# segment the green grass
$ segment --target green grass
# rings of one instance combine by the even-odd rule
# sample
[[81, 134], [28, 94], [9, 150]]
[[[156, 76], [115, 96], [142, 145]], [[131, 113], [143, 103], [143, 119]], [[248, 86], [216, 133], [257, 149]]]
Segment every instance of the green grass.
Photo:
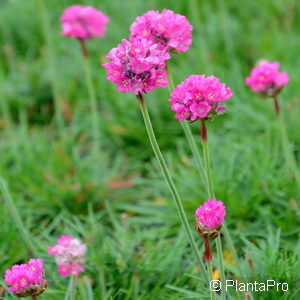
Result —
[[[187, 16], [194, 27], [192, 46], [188, 52], [171, 56], [170, 65], [176, 85], [190, 74], [214, 74], [231, 87], [235, 95], [227, 104], [228, 112], [208, 124], [210, 149], [215, 190], [218, 199], [224, 201], [227, 208], [226, 220], [240, 258], [242, 271], [247, 282], [272, 280], [289, 283], [290, 290], [284, 294], [274, 292], [253, 294], [254, 299], [299, 299], [300, 291], [300, 193], [291, 177], [285, 162], [271, 100], [259, 98], [242, 83], [257, 59], [280, 60], [282, 69], [289, 73], [291, 81], [280, 94], [289, 135], [299, 167], [300, 151], [299, 118], [300, 111], [299, 82], [300, 75], [299, 40], [300, 24], [300, 7], [297, 0], [241, 1], [154, 0], [150, 1], [125, 0], [77, 1], [77, 3], [94, 5], [110, 16], [106, 37], [88, 42], [99, 112], [102, 160], [97, 160], [91, 150], [92, 138], [90, 110], [79, 46], [76, 40], [61, 37], [59, 19], [64, 8], [74, 3], [70, 0], [43, 0], [46, 16], [38, 9], [37, 0], [1, 0], [0, 5], [0, 175], [7, 181], [10, 193], [34, 239], [35, 246], [46, 263], [46, 272], [49, 288], [39, 299], [63, 299], [68, 286], [68, 279], [58, 276], [53, 258], [46, 254], [46, 247], [51, 244], [63, 233], [80, 237], [88, 246], [86, 271], [79, 281], [78, 299], [139, 300], [168, 299], [208, 299], [209, 292], [195, 262], [169, 192], [152, 153], [135, 96], [116, 91], [114, 84], [107, 81], [101, 64], [107, 52], [129, 34], [129, 26], [135, 18], [150, 9], [168, 8]], [[194, 222], [194, 210], [207, 198], [205, 188], [180, 125], [169, 108], [168, 89], [160, 88], [146, 95], [146, 99], [160, 146], [166, 157], [192, 226]], [[0, 230], [1, 286], [4, 270], [13, 264], [26, 261], [30, 255], [1, 198]], [[226, 262], [227, 278], [234, 279], [239, 276], [236, 267]], [[55, 98], [65, 121], [61, 127], [55, 120]], [[200, 148], [199, 123], [190, 125]], [[50, 37], [45, 36], [42, 23], [48, 17]], [[251, 272], [248, 260], [249, 256], [253, 260], [255, 273]], [[1, 299], [14, 299], [8, 294], [0, 291]], [[230, 299], [238, 299], [232, 289]], [[201, 248], [202, 240], [194, 234]]]

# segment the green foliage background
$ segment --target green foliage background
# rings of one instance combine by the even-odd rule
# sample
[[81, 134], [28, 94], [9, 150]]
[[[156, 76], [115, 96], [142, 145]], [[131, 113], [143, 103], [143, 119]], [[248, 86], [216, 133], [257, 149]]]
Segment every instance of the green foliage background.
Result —
[[[299, 194], [284, 159], [271, 100], [260, 98], [243, 85], [244, 79], [257, 60], [262, 58], [281, 62], [281, 68], [289, 73], [291, 80], [281, 93], [281, 101], [290, 139], [299, 165], [300, 149], [299, 121], [300, 109], [300, 56], [300, 6], [297, 0], [242, 1], [238, 0], [154, 0], [148, 1], [126, 0], [85, 0], [76, 3], [96, 6], [111, 18], [105, 38], [88, 41], [94, 83], [97, 94], [101, 141], [101, 157], [96, 160], [91, 151], [91, 117], [79, 45], [76, 40], [60, 36], [59, 18], [64, 8], [74, 3], [70, 0], [0, 0], [0, 174], [7, 182], [11, 195], [45, 262], [49, 289], [40, 299], [63, 299], [69, 279], [59, 277], [53, 259], [46, 254], [46, 247], [51, 244], [63, 233], [80, 237], [89, 246], [86, 271], [79, 282], [78, 299], [207, 299], [209, 295], [190, 250], [170, 195], [152, 153], [137, 103], [133, 95], [118, 92], [113, 84], [106, 81], [105, 72], [101, 65], [107, 52], [129, 34], [129, 27], [136, 17], [151, 9], [167, 8], [187, 16], [194, 27], [192, 46], [188, 52], [172, 56], [170, 66], [176, 85], [191, 74], [214, 74], [231, 87], [235, 95], [227, 104], [227, 113], [209, 124], [209, 137], [215, 189], [218, 199], [224, 201], [227, 208], [227, 222], [241, 261], [241, 267], [247, 281], [274, 279], [279, 282], [289, 282], [289, 292], [253, 293], [254, 299], [300, 299], [300, 244], [299, 239], [300, 211]], [[165, 155], [181, 195], [192, 227], [194, 220], [194, 210], [207, 198], [204, 186], [181, 128], [169, 108], [169, 90], [161, 88], [147, 94], [146, 99], [160, 146]], [[1, 278], [6, 268], [29, 259], [29, 254], [1, 198], [0, 231], [0, 264]], [[64, 118], [63, 126], [58, 126], [54, 116], [54, 97], [58, 101]], [[227, 265], [227, 278], [238, 279], [236, 267], [228, 260]], [[199, 146], [199, 123], [193, 123], [191, 127]], [[10, 295], [0, 290], [1, 299], [13, 299]], [[229, 297], [244, 299], [244, 294], [238, 295], [231, 291]], [[247, 259], [253, 259], [255, 274], [252, 272]], [[196, 237], [200, 248], [203, 241]]]

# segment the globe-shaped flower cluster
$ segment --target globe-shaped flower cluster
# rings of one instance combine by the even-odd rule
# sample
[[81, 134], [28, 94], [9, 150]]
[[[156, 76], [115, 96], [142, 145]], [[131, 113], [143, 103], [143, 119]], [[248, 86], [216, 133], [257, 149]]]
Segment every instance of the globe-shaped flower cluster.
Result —
[[65, 9], [65, 10], [61, 17], [62, 31], [62, 35], [71, 37], [82, 40], [87, 40], [94, 36], [102, 37], [105, 33], [106, 28], [106, 24], [109, 22], [109, 18], [105, 14], [91, 6], [73, 5]]
[[14, 292], [15, 295], [19, 297], [37, 296], [44, 292], [47, 286], [47, 282], [44, 279], [44, 270], [43, 263], [41, 259], [30, 259], [28, 264], [15, 265], [10, 269], [6, 270], [5, 274], [5, 278], [4, 280], [6, 284], [11, 285], [7, 290]]
[[55, 256], [55, 259], [58, 266], [58, 271], [61, 276], [67, 276], [71, 274], [78, 276], [82, 272], [85, 270], [83, 265], [85, 261], [86, 245], [82, 243], [79, 239], [76, 239], [71, 236], [67, 235], [63, 235], [57, 240], [57, 244], [53, 246], [48, 246], [48, 254]]
[[251, 87], [252, 91], [260, 93], [266, 96], [274, 96], [287, 84], [289, 80], [289, 75], [285, 72], [279, 72], [279, 68], [280, 66], [279, 62], [269, 62], [265, 60], [261, 60], [251, 71], [250, 76], [245, 79], [245, 84]]
[[197, 221], [204, 225], [206, 228], [211, 229], [219, 226], [223, 224], [223, 220], [226, 214], [225, 207], [222, 201], [218, 201], [215, 199], [208, 199], [205, 203], [197, 208], [196, 213], [196, 217]]
[[167, 73], [165, 69], [166, 63], [165, 61], [170, 58], [169, 54], [163, 50], [160, 49], [157, 44], [154, 44], [146, 40], [134, 39], [130, 41], [124, 40], [115, 48], [110, 51], [107, 56], [111, 61], [103, 65], [107, 71], [107, 79], [117, 84], [118, 91], [129, 92], [133, 92], [136, 94], [145, 93], [158, 87], [165, 87], [169, 81], [166, 79]]
[[227, 100], [234, 95], [231, 90], [222, 83], [220, 82], [218, 78], [214, 76], [198, 75], [191, 75], [174, 89], [169, 100], [171, 103], [171, 109], [176, 113], [174, 117], [181, 121], [185, 120], [194, 121], [198, 119], [205, 119], [211, 117], [215, 114], [221, 114], [225, 112], [225, 105], [222, 101]]
[[174, 51], [180, 53], [188, 50], [192, 42], [192, 30], [193, 28], [185, 16], [177, 14], [170, 10], [164, 9], [162, 12], [151, 10], [141, 16], [137, 17], [136, 21], [132, 24], [130, 28], [131, 34], [131, 38], [141, 38], [146, 39], [154, 43], [159, 45], [162, 49]]

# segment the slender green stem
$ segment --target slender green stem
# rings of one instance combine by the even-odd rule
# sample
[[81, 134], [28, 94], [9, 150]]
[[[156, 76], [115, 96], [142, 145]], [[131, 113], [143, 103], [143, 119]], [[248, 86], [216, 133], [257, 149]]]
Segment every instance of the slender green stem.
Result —
[[91, 130], [92, 128], [93, 146], [95, 156], [98, 156], [100, 149], [99, 125], [99, 119], [97, 109], [97, 105], [95, 89], [93, 83], [91, 71], [91, 67], [89, 61], [87, 49], [84, 41], [80, 39], [81, 51], [82, 49], [83, 64], [85, 76], [85, 82], [89, 97], [89, 101], [91, 112], [91, 121], [92, 123]]
[[86, 284], [86, 287], [88, 298], [87, 300], [94, 300], [93, 294], [93, 290], [90, 282], [88, 281], [84, 284]]
[[210, 296], [211, 300], [214, 300], [215, 298], [215, 293], [213, 289], [211, 288], [215, 287], [211, 284], [213, 284], [213, 277], [212, 258], [212, 254], [211, 241], [209, 238], [205, 237], [204, 238], [204, 250], [203, 259], [205, 260], [207, 267], [209, 279], [209, 286]]
[[43, 0], [36, 0], [38, 9], [40, 16], [43, 30], [46, 42], [47, 50], [47, 54], [46, 56], [48, 60], [48, 66], [50, 74], [50, 79], [52, 87], [54, 100], [55, 112], [55, 119], [57, 124], [59, 128], [63, 128], [63, 121], [64, 123], [62, 112], [60, 108], [59, 91], [59, 86], [57, 74], [55, 57], [55, 53], [52, 39], [50, 26], [49, 21], [49, 17]]
[[[203, 162], [199, 150], [196, 143], [189, 125], [187, 121], [181, 121], [180, 124], [185, 134], [187, 139], [194, 158], [196, 162], [196, 164], [202, 178], [203, 182], [205, 182], [205, 178]], [[168, 84], [170, 95], [174, 89], [174, 84], [172, 76], [172, 74], [168, 65], [167, 66], [167, 71], [169, 82], [169, 86]]]
[[183, 129], [187, 139], [190, 147], [193, 154], [193, 156], [196, 162], [197, 167], [202, 178], [203, 182], [205, 182], [205, 173], [203, 172], [204, 168], [202, 159], [198, 148], [194, 138], [192, 134], [192, 132], [187, 121], [180, 122], [180, 123]]
[[247, 292], [245, 296], [245, 299], [248, 300], [253, 300], [254, 299], [251, 292]]
[[12, 199], [7, 186], [6, 182], [1, 178], [0, 179], [0, 188], [2, 192], [4, 200], [13, 219], [15, 224], [19, 231], [29, 251], [31, 251], [33, 255], [37, 255], [37, 251], [29, 232], [24, 224]]
[[214, 198], [213, 183], [212, 184], [211, 170], [209, 166], [210, 166], [210, 160], [208, 148], [208, 143], [206, 142], [207, 143], [203, 143], [203, 150], [204, 160], [205, 168], [207, 171], [206, 176], [208, 192], [210, 198]]
[[[212, 282], [213, 278], [213, 274], [212, 261], [208, 260], [206, 262], [209, 278], [209, 281]], [[216, 299], [215, 295], [216, 296], [214, 291], [211, 288], [211, 284], [209, 289], [210, 293], [210, 296], [211, 300], [215, 300]]]
[[77, 277], [75, 275], [71, 275], [70, 280], [70, 298], [68, 299], [73, 300], [77, 299], [76, 298], [76, 292], [77, 284], [76, 286]]
[[207, 134], [205, 120], [202, 120], [201, 130], [202, 142], [204, 159], [204, 163], [206, 172], [206, 178], [208, 193], [209, 198], [213, 198], [215, 197], [214, 192], [212, 178], [210, 163], [210, 158], [207, 139]]
[[285, 155], [286, 161], [290, 170], [293, 174], [297, 183], [298, 187], [300, 187], [300, 178], [299, 169], [298, 169], [296, 160], [292, 150], [290, 142], [288, 136], [284, 118], [282, 113], [280, 109], [280, 105], [279, 100], [277, 96], [274, 96], [273, 101], [274, 99], [274, 105], [277, 118], [278, 122], [279, 131], [280, 131], [283, 150]]
[[168, 64], [166, 64], [166, 68], [167, 74], [169, 80], [169, 84], [168, 86], [170, 94], [171, 94], [175, 87], [172, 75]]
[[99, 281], [101, 289], [101, 299], [105, 300], [107, 299], [106, 294], [107, 294], [106, 289], [105, 279], [104, 266], [103, 262], [101, 260], [100, 265], [98, 269], [99, 273]]
[[[214, 198], [215, 196], [213, 188], [212, 177], [210, 164], [209, 149], [208, 150], [207, 132], [206, 127], [205, 120], [202, 120], [201, 127], [201, 137], [202, 141], [204, 158], [204, 162], [206, 173], [207, 184], [208, 190], [208, 194], [209, 198]], [[224, 263], [222, 247], [221, 242], [220, 235], [218, 235], [216, 245], [217, 243], [217, 253], [220, 270], [221, 288], [221, 297], [223, 300], [226, 299], [225, 282], [226, 281], [225, 274]]]
[[[202, 120], [201, 135], [203, 148], [205, 168], [206, 170], [207, 183], [209, 192], [208, 195], [210, 198], [214, 198], [215, 196], [213, 185], [211, 170], [210, 164], [209, 147], [208, 149], [207, 132], [205, 122], [206, 121]], [[216, 242], [218, 259], [220, 267], [221, 280], [221, 284], [222, 288], [221, 293], [222, 299], [226, 299], [226, 292], [224, 287], [226, 281], [224, 263], [222, 248], [221, 239], [219, 234]], [[225, 222], [222, 227], [224, 231], [225, 237], [229, 248], [234, 260], [236, 266], [237, 266], [240, 276], [244, 279], [243, 273], [240, 267], [239, 259], [235, 248], [229, 231]]]
[[38, 300], [38, 296], [33, 296], [35, 295], [31, 296], [31, 299], [34, 300]]
[[216, 239], [217, 254], [218, 258], [218, 262], [220, 267], [221, 283], [221, 295], [222, 299], [226, 299], [226, 293], [225, 286], [226, 288], [225, 279], [225, 272], [223, 258], [223, 254], [221, 240], [220, 233]]
[[[89, 98], [89, 102], [91, 113], [91, 125], [93, 144], [93, 152], [95, 159], [101, 159], [100, 154], [100, 147], [99, 124], [99, 119], [98, 115], [97, 108], [96, 94], [93, 82], [91, 68], [89, 60], [87, 48], [84, 40], [79, 40], [81, 49], [85, 78], [86, 87], [88, 92]], [[104, 266], [103, 262], [100, 262], [99, 271], [99, 280], [101, 288], [101, 299], [106, 300], [106, 290], [105, 277]], [[95, 164], [96, 170], [98, 170], [98, 168]]]
[[245, 278], [239, 262], [239, 259], [236, 250], [234, 246], [234, 244], [227, 226], [226, 222], [224, 222], [223, 226], [222, 224], [222, 229], [224, 233], [226, 242], [227, 242], [228, 247], [235, 263], [235, 265], [238, 271], [240, 276], [244, 281], [245, 283]]
[[190, 245], [197, 261], [201, 267], [206, 278], [207, 278], [207, 274], [205, 272], [205, 266], [202, 260], [194, 239], [190, 226], [183, 207], [181, 199], [178, 193], [164, 159], [157, 142], [156, 139], [148, 112], [146, 104], [144, 101], [143, 96], [139, 93], [138, 98], [140, 107], [143, 117], [146, 128], [152, 148], [158, 161], [160, 167], [166, 181], [173, 197], [180, 218], [185, 230], [190, 243]]
[[[0, 99], [2, 111], [4, 117], [5, 123], [5, 128], [11, 129], [12, 120], [10, 112], [8, 100], [3, 89], [4, 88], [0, 89]], [[3, 82], [4, 80], [4, 73], [3, 75], [1, 71], [0, 74], [0, 81]]]
[[11, 126], [11, 119], [9, 110], [6, 99], [4, 97], [0, 97], [1, 107], [2, 105], [2, 110], [5, 122], [5, 126], [6, 128], [10, 128]]

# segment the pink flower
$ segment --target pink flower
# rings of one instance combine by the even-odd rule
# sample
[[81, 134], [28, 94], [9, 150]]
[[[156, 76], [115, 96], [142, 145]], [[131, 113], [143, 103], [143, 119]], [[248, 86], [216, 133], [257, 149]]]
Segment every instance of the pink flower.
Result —
[[91, 6], [74, 5], [65, 9], [61, 17], [62, 29], [62, 35], [71, 37], [83, 40], [89, 39], [94, 36], [98, 36], [100, 37], [104, 36], [106, 28], [106, 24], [109, 22], [109, 18], [105, 14]]
[[48, 247], [48, 254], [55, 256], [55, 259], [58, 266], [58, 271], [61, 276], [67, 276], [71, 274], [79, 275], [80, 272], [85, 271], [83, 265], [85, 261], [86, 245], [82, 243], [79, 239], [76, 239], [71, 236], [67, 235], [62, 235], [57, 241], [56, 245]]
[[59, 247], [55, 246], [49, 246], [47, 250], [47, 253], [51, 255], [57, 255], [58, 253], [58, 249], [57, 248]]
[[280, 91], [283, 86], [287, 84], [289, 80], [289, 75], [285, 72], [278, 72], [280, 64], [279, 62], [270, 62], [263, 60], [258, 63], [258, 65], [251, 70], [250, 76], [245, 79], [245, 84], [251, 87], [252, 91], [256, 92], [261, 93], [268, 96], [274, 96]]
[[78, 276], [80, 273], [84, 271], [84, 267], [82, 265], [78, 264], [60, 264], [58, 267], [58, 273], [62, 276], [69, 276], [71, 274]]
[[207, 229], [214, 229], [218, 227], [223, 224], [223, 220], [226, 214], [225, 207], [222, 201], [218, 201], [215, 199], [208, 199], [205, 203], [197, 208], [196, 213], [196, 219], [201, 225]]
[[111, 59], [111, 61], [103, 65], [106, 69], [107, 73], [107, 79], [117, 84], [117, 90], [125, 92], [134, 92], [135, 94], [144, 93], [154, 89], [157, 87], [165, 87], [168, 82], [166, 70], [164, 69], [166, 65], [165, 60], [170, 58], [169, 54], [162, 50], [160, 50], [157, 46], [146, 40], [130, 40], [132, 41], [123, 40], [121, 44], [111, 50], [106, 57]]
[[215, 114], [223, 114], [225, 111], [225, 105], [220, 102], [228, 99], [234, 95], [231, 90], [222, 83], [220, 82], [218, 78], [214, 76], [198, 75], [191, 75], [174, 89], [169, 100], [171, 103], [171, 109], [176, 112], [175, 117], [181, 121], [186, 120], [194, 121], [198, 119], [210, 117]]
[[69, 247], [71, 243], [72, 239], [72, 237], [68, 235], [62, 235], [57, 241], [59, 245], [60, 245], [64, 247]]
[[67, 276], [71, 274], [72, 272], [72, 265], [70, 264], [62, 264], [58, 266], [58, 273], [62, 276]]
[[131, 32], [131, 38], [141, 38], [146, 39], [152, 42], [160, 45], [161, 49], [170, 50], [175, 50], [179, 53], [187, 51], [192, 42], [192, 37], [191, 33], [193, 28], [184, 15], [176, 14], [170, 10], [164, 9], [161, 13], [158, 11], [151, 10], [141, 16], [137, 17], [136, 21], [132, 24], [130, 28]]
[[39, 295], [47, 288], [47, 283], [44, 279], [44, 272], [43, 263], [41, 259], [30, 259], [28, 264], [15, 265], [10, 269], [6, 270], [5, 275], [5, 280], [6, 284], [11, 285], [7, 290], [14, 292], [15, 295], [21, 297], [25, 297], [33, 295]]

